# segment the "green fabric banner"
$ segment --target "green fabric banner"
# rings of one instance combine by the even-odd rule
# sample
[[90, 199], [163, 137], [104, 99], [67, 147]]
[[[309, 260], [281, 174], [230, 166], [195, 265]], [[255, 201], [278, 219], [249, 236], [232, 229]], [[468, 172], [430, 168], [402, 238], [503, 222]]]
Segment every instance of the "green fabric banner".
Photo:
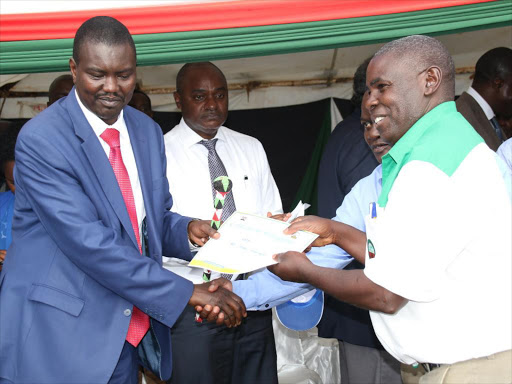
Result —
[[306, 212], [307, 215], [316, 215], [318, 208], [318, 195], [317, 191], [318, 170], [323, 151], [331, 133], [331, 99], [327, 99], [325, 102], [325, 113], [315, 144], [312, 155], [299, 188], [290, 209], [293, 210], [301, 199], [303, 203], [307, 203], [311, 205]]
[[[134, 39], [137, 47], [138, 65], [144, 66], [210, 60], [218, 60], [327, 49], [384, 42], [412, 34], [438, 35], [512, 25], [512, 1], [508, 0], [397, 14], [313, 22], [254, 27], [140, 35], [135, 35]], [[72, 52], [72, 39], [46, 40], [14, 42], [0, 42], [0, 74], [7, 74], [64, 71], [69, 69], [68, 62]]]

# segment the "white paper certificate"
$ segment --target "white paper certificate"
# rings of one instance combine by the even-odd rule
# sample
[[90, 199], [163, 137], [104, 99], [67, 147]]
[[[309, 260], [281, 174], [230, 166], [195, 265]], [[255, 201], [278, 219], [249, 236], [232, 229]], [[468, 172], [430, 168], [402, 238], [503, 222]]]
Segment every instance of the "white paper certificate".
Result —
[[276, 263], [272, 258], [273, 254], [289, 251], [295, 251], [302, 252], [319, 236], [311, 232], [299, 231], [292, 235], [286, 235], [282, 232], [291, 224], [282, 221], [238, 212], [234, 212], [222, 225], [218, 231], [221, 235], [219, 239], [210, 239], [198, 252], [188, 266], [208, 269], [222, 273], [237, 274], [250, 272]]

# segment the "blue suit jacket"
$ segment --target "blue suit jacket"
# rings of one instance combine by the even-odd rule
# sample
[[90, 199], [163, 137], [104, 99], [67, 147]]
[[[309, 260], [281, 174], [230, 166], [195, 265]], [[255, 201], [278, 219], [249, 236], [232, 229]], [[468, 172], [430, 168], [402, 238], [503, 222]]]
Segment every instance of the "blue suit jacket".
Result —
[[162, 134], [158, 125], [144, 114], [130, 107], [123, 110], [138, 169], [146, 212], [149, 253], [148, 257], [141, 256], [124, 202], [115, 176], [103, 149], [78, 104], [73, 89], [67, 98], [62, 99], [28, 122], [20, 133], [16, 148], [15, 182], [17, 186], [12, 242], [0, 280], [0, 377], [16, 382], [47, 383], [106, 383], [113, 371], [124, 343], [130, 319], [130, 311], [134, 305], [151, 316], [161, 360], [160, 377], [167, 378], [171, 374], [170, 337], [169, 330], [189, 300], [194, 286], [190, 282], [161, 267], [161, 255], [190, 259], [191, 255], [188, 247], [187, 228], [190, 219], [170, 212], [172, 202], [166, 177], [166, 162]]

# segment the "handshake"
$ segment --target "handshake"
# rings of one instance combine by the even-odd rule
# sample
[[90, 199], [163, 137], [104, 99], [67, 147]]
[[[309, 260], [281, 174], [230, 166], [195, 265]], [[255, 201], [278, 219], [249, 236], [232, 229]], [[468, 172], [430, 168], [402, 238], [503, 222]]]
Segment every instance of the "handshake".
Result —
[[[188, 304], [194, 307], [201, 318], [209, 322], [215, 322], [219, 325], [224, 324], [228, 327], [237, 326], [241, 324], [242, 318], [247, 316], [246, 308], [242, 299], [232, 292], [232, 282], [224, 278], [220, 278], [207, 283], [199, 284], [194, 285], [194, 290]], [[190, 221], [188, 228], [188, 235], [191, 242], [199, 246], [203, 246], [210, 238], [218, 239], [220, 235], [216, 230], [211, 227], [209, 221], [203, 220]], [[290, 217], [290, 213], [284, 214], [273, 215], [269, 212], [266, 216], [275, 219], [285, 221]]]
[[224, 324], [228, 327], [238, 326], [241, 324], [242, 318], [247, 316], [246, 308], [242, 299], [232, 292], [232, 282], [224, 278], [220, 278], [207, 283], [194, 285], [194, 290], [188, 304], [194, 307], [201, 318], [209, 322], [214, 322], [218, 325]]
[[[242, 318], [247, 316], [246, 308], [242, 299], [232, 292], [232, 282], [224, 278], [220, 278], [210, 282], [201, 284], [195, 284], [193, 292], [188, 304], [194, 307], [201, 318], [209, 322], [215, 322], [219, 325], [224, 324], [228, 327], [238, 326], [241, 324]], [[188, 231], [188, 235], [191, 242], [199, 246], [203, 246], [207, 242], [209, 238], [219, 238], [220, 234], [210, 226], [210, 222], [205, 220], [197, 220], [189, 222]]]

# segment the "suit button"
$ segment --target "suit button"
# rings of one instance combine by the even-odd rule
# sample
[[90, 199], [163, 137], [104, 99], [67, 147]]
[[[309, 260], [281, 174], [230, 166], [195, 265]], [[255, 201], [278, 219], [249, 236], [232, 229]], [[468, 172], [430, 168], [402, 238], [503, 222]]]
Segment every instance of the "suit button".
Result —
[[125, 309], [124, 311], [124, 315], [126, 316], [130, 316], [132, 312], [130, 309]]

